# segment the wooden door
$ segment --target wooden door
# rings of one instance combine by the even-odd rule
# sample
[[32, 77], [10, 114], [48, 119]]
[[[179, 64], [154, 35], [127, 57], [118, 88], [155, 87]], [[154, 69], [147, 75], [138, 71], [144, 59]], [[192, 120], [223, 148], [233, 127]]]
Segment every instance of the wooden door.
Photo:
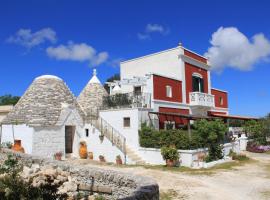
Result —
[[72, 153], [73, 151], [73, 143], [75, 131], [75, 127], [73, 126], [65, 126], [65, 153]]

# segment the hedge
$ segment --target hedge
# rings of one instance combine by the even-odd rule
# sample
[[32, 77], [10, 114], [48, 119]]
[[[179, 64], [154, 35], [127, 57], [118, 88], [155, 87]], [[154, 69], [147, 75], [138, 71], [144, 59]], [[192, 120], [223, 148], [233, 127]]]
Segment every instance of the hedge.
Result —
[[174, 146], [178, 149], [196, 149], [202, 147], [202, 146], [198, 137], [197, 138], [197, 134], [193, 134], [190, 140], [189, 137], [188, 132], [189, 131], [176, 129], [172, 130], [161, 130], [159, 131], [147, 126], [143, 124], [139, 133], [140, 138], [139, 136], [140, 145], [141, 147], [152, 148], [160, 148], [164, 146]]

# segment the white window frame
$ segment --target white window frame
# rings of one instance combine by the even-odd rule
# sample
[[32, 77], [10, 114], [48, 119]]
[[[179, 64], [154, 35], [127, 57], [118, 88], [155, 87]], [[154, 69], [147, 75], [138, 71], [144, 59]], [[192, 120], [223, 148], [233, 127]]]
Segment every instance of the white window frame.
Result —
[[[203, 76], [200, 74], [195, 72], [195, 73], [192, 74], [192, 77], [197, 77], [201, 79], [203, 80], [201, 81], [204, 81]], [[201, 92], [202, 91], [202, 87], [200, 81], [199, 83], [199, 91]]]
[[173, 125], [172, 129], [175, 129], [175, 121], [164, 121], [164, 129], [167, 130], [167, 126], [168, 124]]
[[166, 97], [172, 98], [172, 86], [168, 85], [166, 85]]

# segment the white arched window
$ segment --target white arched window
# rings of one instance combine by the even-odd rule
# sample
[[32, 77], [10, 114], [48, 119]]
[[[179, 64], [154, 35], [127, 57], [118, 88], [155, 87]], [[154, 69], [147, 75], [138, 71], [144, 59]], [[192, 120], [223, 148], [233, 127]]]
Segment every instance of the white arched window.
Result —
[[204, 81], [202, 75], [198, 73], [193, 73], [192, 76], [192, 91], [195, 92], [199, 92], [203, 93], [204, 91]]

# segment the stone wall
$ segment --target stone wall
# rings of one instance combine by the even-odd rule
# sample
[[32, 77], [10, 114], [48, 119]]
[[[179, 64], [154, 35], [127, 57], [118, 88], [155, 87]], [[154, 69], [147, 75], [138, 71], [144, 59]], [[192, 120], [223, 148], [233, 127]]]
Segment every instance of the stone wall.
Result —
[[49, 166], [62, 169], [64, 171], [70, 172], [71, 176], [76, 177], [83, 183], [88, 184], [92, 184], [92, 177], [94, 180], [94, 185], [101, 186], [106, 186], [112, 188], [112, 194], [108, 199], [134, 200], [159, 200], [159, 187], [157, 183], [151, 179], [143, 177], [111, 170], [104, 170], [104, 169], [80, 165], [72, 165], [65, 161], [56, 161], [51, 159], [38, 157], [39, 156], [33, 156], [26, 154], [16, 153], [10, 150], [6, 149], [1, 149], [0, 156], [0, 160], [2, 160], [6, 157], [7, 153], [11, 153], [17, 157], [24, 165], [29, 167], [33, 164], [38, 164], [41, 166]]

